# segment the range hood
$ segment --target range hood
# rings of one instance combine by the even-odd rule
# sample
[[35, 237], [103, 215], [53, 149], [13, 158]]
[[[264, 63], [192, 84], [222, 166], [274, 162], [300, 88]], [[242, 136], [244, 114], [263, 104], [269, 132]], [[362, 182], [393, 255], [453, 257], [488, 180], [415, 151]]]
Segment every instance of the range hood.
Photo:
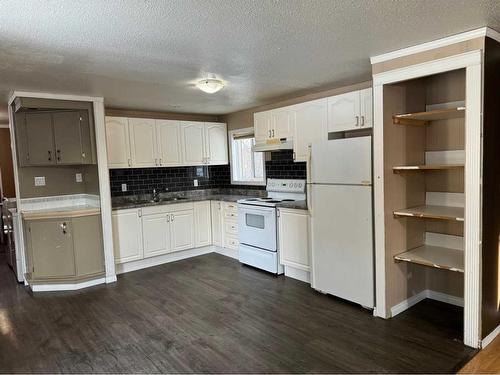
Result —
[[279, 150], [293, 149], [293, 143], [292, 139], [283, 138], [281, 139], [269, 139], [255, 144], [252, 149], [253, 152], [280, 151]]

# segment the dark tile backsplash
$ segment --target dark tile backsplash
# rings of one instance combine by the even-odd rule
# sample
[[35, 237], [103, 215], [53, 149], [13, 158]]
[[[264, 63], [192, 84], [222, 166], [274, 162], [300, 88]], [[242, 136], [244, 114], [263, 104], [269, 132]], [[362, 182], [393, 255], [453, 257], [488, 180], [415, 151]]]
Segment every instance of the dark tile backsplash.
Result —
[[[220, 166], [181, 167], [142, 168], [124, 169], [114, 169], [110, 170], [111, 193], [112, 197], [127, 195], [147, 194], [152, 192], [153, 187], [159, 189], [164, 192], [166, 187], [170, 192], [212, 188], [231, 188], [230, 169], [229, 165], [222, 165]], [[287, 178], [306, 179], [306, 162], [293, 163], [293, 154], [291, 150], [285, 150], [271, 153], [271, 160], [266, 161], [266, 176], [269, 178]], [[234, 185], [233, 187], [252, 189], [264, 189], [264, 186], [248, 186]], [[128, 192], [121, 192], [121, 186], [124, 182], [127, 184]], [[194, 188], [193, 183], [193, 179], [198, 179], [199, 186]]]

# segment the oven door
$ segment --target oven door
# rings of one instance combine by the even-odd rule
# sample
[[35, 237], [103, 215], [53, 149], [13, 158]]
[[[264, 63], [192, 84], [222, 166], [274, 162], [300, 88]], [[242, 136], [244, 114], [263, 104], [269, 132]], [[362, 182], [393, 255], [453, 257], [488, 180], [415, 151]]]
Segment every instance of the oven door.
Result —
[[276, 213], [275, 208], [240, 204], [238, 209], [239, 237], [239, 242], [246, 245], [260, 248], [266, 250], [275, 252], [277, 249]]

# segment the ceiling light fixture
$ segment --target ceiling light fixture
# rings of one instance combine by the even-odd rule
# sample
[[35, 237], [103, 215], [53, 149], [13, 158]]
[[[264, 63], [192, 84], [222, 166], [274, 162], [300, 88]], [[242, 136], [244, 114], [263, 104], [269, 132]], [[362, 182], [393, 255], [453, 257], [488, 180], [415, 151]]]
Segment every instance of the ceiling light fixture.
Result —
[[215, 78], [217, 77], [213, 74], [209, 74], [205, 79], [200, 80], [196, 83], [196, 87], [200, 89], [202, 91], [210, 94], [218, 92], [220, 90], [224, 87], [224, 83], [222, 80]]

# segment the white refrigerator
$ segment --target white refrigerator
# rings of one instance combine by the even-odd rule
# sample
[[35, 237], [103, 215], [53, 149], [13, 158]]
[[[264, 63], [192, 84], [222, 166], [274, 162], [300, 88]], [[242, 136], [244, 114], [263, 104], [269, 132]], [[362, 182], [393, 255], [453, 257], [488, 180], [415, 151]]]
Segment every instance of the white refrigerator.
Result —
[[323, 141], [312, 144], [308, 185], [308, 195], [311, 217], [311, 253], [312, 267], [311, 284], [314, 289], [357, 303], [368, 308], [374, 308], [374, 267], [372, 203], [372, 167], [371, 136], [358, 137]]

